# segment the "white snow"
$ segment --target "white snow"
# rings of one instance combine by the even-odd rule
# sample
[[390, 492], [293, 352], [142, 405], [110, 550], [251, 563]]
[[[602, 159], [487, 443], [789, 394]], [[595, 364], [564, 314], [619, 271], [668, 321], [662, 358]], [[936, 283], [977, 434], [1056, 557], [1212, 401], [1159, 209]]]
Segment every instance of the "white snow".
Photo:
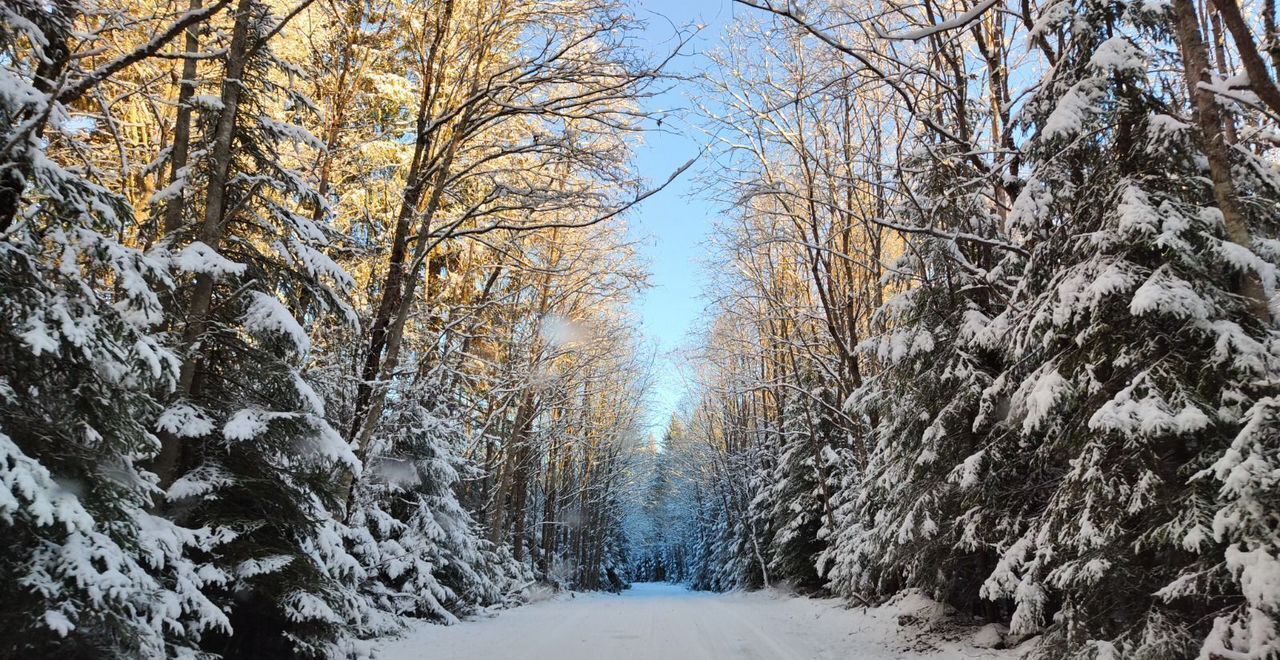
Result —
[[1214, 312], [1213, 305], [1198, 294], [1191, 284], [1176, 275], [1167, 264], [1158, 268], [1144, 284], [1136, 291], [1130, 304], [1130, 312], [1136, 316], [1141, 316], [1153, 312], [1181, 318], [1208, 319]]
[[959, 483], [961, 489], [967, 490], [977, 484], [982, 461], [985, 454], [985, 449], [977, 452], [969, 456], [958, 466], [952, 470], [948, 477], [950, 481]]
[[982, 650], [962, 642], [936, 640], [922, 636], [918, 629], [899, 625], [900, 608], [896, 603], [873, 609], [846, 609], [840, 600], [799, 598], [777, 592], [729, 593], [692, 592], [679, 585], [641, 582], [622, 594], [574, 594], [505, 611], [495, 617], [448, 626], [417, 624], [405, 637], [381, 643], [378, 656], [384, 660], [494, 660], [512, 658], [527, 660], [673, 659], [690, 660], [814, 660], [948, 658], [1014, 658], [1017, 651]]
[[[1205, 413], [1189, 403], [1178, 407], [1161, 397], [1148, 372], [1144, 371], [1134, 377], [1129, 384], [1096, 410], [1088, 422], [1089, 428], [1098, 431], [1109, 431], [1135, 435], [1151, 435], [1172, 433], [1189, 434], [1200, 432], [1212, 422]], [[1147, 390], [1139, 395], [1139, 390]]]
[[282, 302], [272, 295], [256, 291], [249, 291], [252, 300], [244, 317], [245, 328], [252, 332], [273, 332], [283, 334], [291, 340], [299, 353], [306, 353], [310, 347], [310, 341], [306, 332]]
[[1095, 79], [1086, 79], [1074, 85], [1059, 99], [1057, 104], [1044, 122], [1043, 135], [1046, 139], [1073, 135], [1083, 130], [1084, 121], [1092, 115], [1100, 96]]
[[244, 441], [251, 440], [266, 432], [270, 421], [274, 419], [291, 417], [290, 413], [277, 413], [254, 408], [247, 408], [238, 411], [228, 420], [223, 429], [223, 435], [227, 440], [238, 441]]
[[194, 241], [173, 257], [172, 264], [179, 269], [186, 272], [207, 274], [219, 277], [230, 274], [235, 275], [240, 275], [244, 273], [247, 267], [243, 264], [234, 262], [224, 257], [207, 244], [199, 241]]
[[1071, 391], [1071, 384], [1050, 364], [1039, 371], [1039, 377], [1034, 380], [1029, 377], [1015, 394], [1015, 406], [1023, 409], [1025, 413], [1022, 426], [1024, 434], [1036, 431], [1050, 415], [1059, 401]]
[[189, 103], [193, 107], [216, 111], [223, 109], [224, 105], [219, 97], [207, 95], [199, 95], [191, 98]]
[[1153, 113], [1149, 121], [1149, 129], [1153, 137], [1159, 137], [1175, 134], [1190, 128], [1190, 125], [1179, 120], [1171, 115], [1158, 113]]
[[203, 497], [234, 482], [234, 476], [215, 464], [205, 464], [185, 474], [173, 482], [165, 493], [168, 501], [175, 502], [190, 498]]
[[1100, 44], [1090, 59], [1090, 65], [1096, 68], [1106, 70], [1140, 72], [1144, 70], [1146, 65], [1146, 58], [1142, 51], [1131, 41], [1126, 36], [1114, 36]]
[[1004, 643], [1005, 636], [1008, 632], [1006, 627], [999, 624], [992, 623], [982, 627], [975, 632], [971, 638], [971, 643], [978, 648], [996, 648]]
[[203, 411], [195, 407], [184, 403], [176, 404], [165, 410], [157, 420], [156, 425], [158, 430], [169, 432], [178, 437], [200, 437], [211, 433], [214, 429], [214, 423]]
[[890, 34], [879, 34], [880, 37], [892, 40], [907, 40], [916, 41], [941, 32], [952, 30], [968, 25], [996, 4], [996, 0], [984, 0], [968, 11], [954, 17], [926, 27]]

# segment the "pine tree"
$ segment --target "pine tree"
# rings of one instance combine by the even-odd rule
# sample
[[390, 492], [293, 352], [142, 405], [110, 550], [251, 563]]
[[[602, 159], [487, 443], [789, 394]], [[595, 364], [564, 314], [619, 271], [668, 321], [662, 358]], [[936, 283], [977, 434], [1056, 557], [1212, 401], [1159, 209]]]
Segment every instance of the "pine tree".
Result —
[[[1259, 444], [1278, 364], [1275, 326], [1257, 316], [1238, 284], [1255, 272], [1274, 291], [1276, 261], [1266, 242], [1243, 246], [1228, 237], [1212, 187], [1205, 185], [1204, 141], [1172, 114], [1147, 54], [1169, 39], [1167, 9], [1114, 3], [1082, 3], [1068, 13], [1069, 45], [1026, 116], [1037, 133], [1026, 149], [1030, 171], [1009, 223], [1033, 248], [1007, 315], [1006, 367], [983, 395], [991, 406], [1007, 410], [978, 474], [1001, 503], [1009, 523], [987, 538], [1002, 551], [1000, 562], [981, 590], [985, 598], [1013, 600], [1013, 632], [1034, 632], [1047, 625], [1051, 647], [1064, 652], [1144, 658], [1193, 656], [1209, 631], [1205, 612], [1222, 611], [1214, 641], [1245, 657], [1265, 657], [1276, 642], [1256, 622], [1268, 605], [1250, 595], [1249, 574], [1275, 550], [1274, 524], [1239, 516], [1239, 495], [1255, 507], [1253, 478], [1229, 482], [1241, 446], [1258, 457], [1269, 451]], [[1240, 203], [1258, 235], [1274, 235], [1279, 188], [1269, 168], [1238, 150], [1236, 175]]]
[[775, 441], [777, 454], [770, 467], [759, 471], [756, 482], [758, 489], [752, 508], [754, 515], [769, 526], [768, 542], [771, 579], [788, 581], [800, 590], [817, 590], [822, 584], [817, 572], [817, 556], [825, 550], [826, 544], [819, 534], [827, 516], [824, 493], [825, 464], [835, 441], [835, 428], [828, 413], [822, 406], [834, 403], [823, 400], [826, 391], [823, 387], [807, 386], [802, 379], [799, 393], [787, 399], [781, 422], [782, 428]]
[[231, 657], [268, 653], [339, 657], [351, 652], [350, 632], [364, 605], [355, 587], [365, 577], [361, 565], [344, 549], [348, 530], [331, 514], [345, 506], [337, 473], [359, 474], [360, 463], [327, 419], [324, 404], [302, 370], [311, 346], [308, 329], [330, 322], [333, 311], [353, 318], [342, 297], [352, 280], [324, 253], [336, 236], [313, 211], [326, 205], [305, 176], [290, 167], [291, 155], [319, 145], [298, 123], [312, 105], [288, 83], [293, 71], [265, 42], [282, 20], [261, 2], [240, 0], [233, 11], [220, 98], [203, 102], [202, 128], [183, 188], [168, 188], [165, 194], [185, 194], [190, 215], [158, 247], [184, 276], [172, 306], [180, 311], [182, 363], [177, 392], [160, 420], [164, 443], [156, 467], [168, 492], [168, 513], [175, 519], [235, 531], [235, 538], [218, 551], [214, 563], [233, 577], [229, 588], [220, 598], [230, 610], [232, 636], [207, 643], [210, 649]]
[[[523, 572], [511, 562], [509, 553], [501, 553], [491, 546], [469, 513], [461, 506], [454, 491], [463, 478], [476, 478], [477, 469], [456, 454], [468, 438], [458, 415], [442, 404], [448, 398], [439, 383], [427, 379], [399, 398], [376, 434], [368, 460], [369, 472], [355, 493], [350, 526], [362, 534], [352, 548], [366, 570], [366, 587], [378, 610], [396, 617], [409, 616], [453, 623], [477, 607], [500, 603]], [[387, 632], [376, 627], [368, 632]]]
[[684, 484], [680, 478], [677, 462], [682, 459], [678, 454], [687, 442], [684, 426], [677, 416], [672, 416], [660, 444], [655, 441], [642, 454], [644, 459], [642, 468], [647, 474], [641, 503], [634, 515], [639, 519], [640, 525], [631, 532], [636, 538], [629, 538], [634, 560], [632, 575], [638, 580], [680, 582], [685, 579], [686, 567], [684, 563], [681, 489]]
[[159, 446], [151, 428], [160, 410], [155, 397], [174, 386], [178, 361], [155, 331], [162, 315], [159, 293], [170, 284], [165, 264], [116, 240], [135, 220], [126, 201], [49, 159], [46, 146], [59, 138], [66, 110], [55, 98], [62, 76], [71, 73], [68, 49], [77, 6], [10, 3], [0, 9], [0, 138], [5, 210], [13, 212], [0, 233], [0, 427], [0, 530], [6, 541], [0, 552], [0, 624], [5, 630], [0, 656], [149, 657], [190, 655], [204, 633], [227, 630], [227, 618], [205, 595], [228, 577], [192, 561], [187, 555], [207, 551], [228, 538], [222, 532], [179, 527], [147, 510], [158, 491], [156, 476], [143, 467]]
[[[994, 560], [979, 530], [1000, 523], [987, 515], [987, 498], [975, 477], [984, 457], [991, 412], [981, 397], [1002, 362], [991, 342], [998, 339], [1002, 301], [1019, 261], [1016, 253], [1001, 253], [984, 244], [920, 234], [909, 237], [911, 248], [895, 264], [892, 285], [901, 291], [876, 313], [884, 332], [859, 346], [868, 358], [883, 367], [849, 398], [849, 411], [862, 420], [879, 420], [867, 425], [865, 443], [871, 450], [862, 470], [856, 452], [845, 452], [839, 464], [839, 492], [831, 544], [819, 562], [831, 590], [844, 595], [881, 595], [916, 587], [936, 598], [968, 609], [978, 606], [977, 589]], [[991, 181], [952, 150], [938, 146], [904, 165], [906, 170], [925, 173], [909, 180], [913, 202], [895, 210], [906, 225], [933, 229], [942, 235], [963, 233], [1000, 240], [999, 216], [986, 198]]]

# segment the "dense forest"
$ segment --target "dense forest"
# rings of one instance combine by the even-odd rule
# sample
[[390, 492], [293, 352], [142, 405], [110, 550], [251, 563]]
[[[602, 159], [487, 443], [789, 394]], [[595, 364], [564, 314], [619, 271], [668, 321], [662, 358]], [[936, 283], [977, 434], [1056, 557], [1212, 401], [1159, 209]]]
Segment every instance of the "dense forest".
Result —
[[1039, 654], [1091, 658], [1271, 658], [1280, 653], [1280, 338], [1276, 323], [1280, 174], [1276, 154], [1280, 99], [1274, 80], [1280, 57], [1273, 2], [1242, 9], [1233, 0], [1152, 2], [924, 3], [746, 3], [771, 16], [740, 22], [701, 80], [706, 130], [718, 150], [708, 187], [730, 210], [716, 229], [708, 326], [692, 352], [697, 396], [671, 427], [650, 481], [667, 534], [650, 544], [640, 569], [712, 590], [785, 583], [866, 604], [910, 588], [989, 620], [1007, 622], [1014, 636], [1040, 635]]
[[[614, 592], [646, 579], [715, 591], [782, 587], [868, 606], [910, 590], [1007, 629], [1029, 656], [1092, 658], [1275, 658], [1280, 652], [1280, 40], [1274, 0], [811, 0], [738, 0], [724, 40], [703, 52], [688, 48], [700, 26], [676, 26], [661, 48], [644, 47], [639, 4], [602, 0], [0, 0], [0, 536], [0, 658], [359, 657], [420, 619], [449, 625], [478, 612], [519, 605], [533, 587]], [[653, 363], [632, 306], [647, 277], [629, 224], [643, 223], [643, 201], [689, 175], [723, 208], [706, 250], [706, 320], [681, 355], [691, 388], [661, 438], [646, 437]], [[678, 130], [697, 135], [703, 155], [672, 172], [640, 172], [634, 153], [648, 132]], [[654, 103], [675, 91], [690, 99], [678, 114]]]

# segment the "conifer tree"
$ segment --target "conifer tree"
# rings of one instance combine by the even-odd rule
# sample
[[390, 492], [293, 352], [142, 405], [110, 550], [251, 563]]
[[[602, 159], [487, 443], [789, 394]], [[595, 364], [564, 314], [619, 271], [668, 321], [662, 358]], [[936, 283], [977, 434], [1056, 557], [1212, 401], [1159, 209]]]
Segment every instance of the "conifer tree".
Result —
[[182, 276], [173, 305], [179, 311], [182, 360], [177, 393], [161, 418], [164, 445], [155, 465], [168, 492], [168, 512], [173, 518], [233, 531], [236, 537], [219, 551], [214, 563], [233, 578], [221, 601], [229, 608], [233, 633], [228, 639], [209, 642], [209, 648], [230, 657], [265, 653], [339, 657], [349, 652], [349, 634], [362, 604], [355, 588], [364, 571], [344, 547], [345, 528], [331, 513], [342, 508], [332, 476], [337, 468], [359, 472], [359, 461], [327, 420], [324, 404], [301, 369], [311, 347], [308, 326], [330, 323], [333, 312], [352, 316], [342, 297], [351, 280], [325, 253], [335, 234], [310, 212], [326, 206], [305, 175], [292, 168], [290, 154], [319, 146], [299, 122], [312, 105], [288, 83], [293, 71], [274, 54], [268, 40], [288, 18], [253, 0], [239, 0], [232, 11], [219, 98], [202, 102], [201, 127], [187, 175], [163, 194], [185, 194], [189, 213], [159, 246]]
[[449, 397], [437, 380], [426, 379], [396, 401], [392, 411], [376, 435], [367, 460], [370, 471], [355, 493], [349, 525], [360, 534], [352, 549], [366, 570], [366, 585], [377, 609], [394, 617], [410, 616], [454, 623], [475, 608], [499, 603], [523, 575], [519, 567], [511, 565], [509, 553], [496, 551], [483, 536], [475, 521], [456, 499], [455, 490], [463, 478], [476, 478], [478, 470], [457, 455], [468, 438], [458, 416], [444, 405]]
[[[864, 469], [847, 453], [839, 464], [839, 500], [830, 548], [819, 561], [830, 588], [840, 594], [890, 594], [905, 588], [918, 588], [941, 600], [968, 607], [976, 606], [978, 586], [993, 562], [991, 549], [981, 546], [979, 530], [998, 522], [987, 518], [985, 499], [976, 480], [990, 426], [982, 397], [1002, 362], [997, 349], [988, 344], [998, 339], [1003, 303], [1019, 260], [1016, 253], [1000, 253], [983, 244], [919, 234], [908, 238], [910, 249], [895, 263], [893, 284], [902, 290], [876, 313], [884, 332], [867, 340], [859, 348], [883, 368], [852, 395], [846, 404], [859, 419], [879, 421], [864, 428], [866, 446], [873, 448]], [[911, 171], [927, 172], [910, 181], [911, 200], [896, 210], [905, 225], [932, 228], [943, 236], [965, 234], [1000, 238], [1000, 219], [984, 195], [990, 184], [958, 154], [939, 147], [929, 152], [930, 168], [917, 161], [904, 164]]]
[[[1028, 115], [1038, 133], [1027, 149], [1031, 171], [1009, 222], [1036, 245], [1008, 315], [1008, 364], [985, 397], [1008, 402], [1009, 416], [1001, 422], [1002, 455], [988, 477], [1001, 484], [1013, 473], [1045, 485], [1020, 493], [1036, 512], [1002, 534], [1003, 557], [982, 591], [988, 598], [1012, 597], [1014, 630], [1036, 630], [1060, 602], [1051, 631], [1067, 650], [1091, 649], [1142, 658], [1190, 655], [1209, 631], [1197, 614], [1217, 603], [1247, 611], [1230, 573], [1250, 570], [1230, 560], [1231, 523], [1213, 522], [1221, 485], [1210, 477], [1231, 463], [1232, 442], [1260, 420], [1249, 413], [1274, 392], [1266, 377], [1277, 369], [1275, 326], [1257, 316], [1238, 286], [1251, 277], [1263, 277], [1268, 290], [1275, 290], [1275, 263], [1265, 244], [1240, 245], [1227, 233], [1213, 188], [1203, 184], [1205, 138], [1170, 113], [1145, 52], [1169, 38], [1167, 11], [1123, 4], [1083, 4], [1074, 13], [1068, 50]], [[1278, 199], [1273, 172], [1243, 156], [1237, 162], [1237, 202], [1257, 232], [1274, 235]], [[1261, 638], [1245, 641], [1228, 633], [1227, 649], [1253, 653]]]
[[227, 618], [206, 595], [228, 577], [192, 561], [190, 555], [208, 551], [228, 537], [207, 528], [185, 529], [153, 514], [148, 508], [159, 493], [156, 476], [144, 467], [159, 447], [152, 425], [160, 412], [157, 397], [175, 386], [178, 362], [156, 331], [163, 316], [160, 295], [170, 284], [165, 264], [117, 240], [135, 219], [124, 199], [48, 158], [47, 146], [76, 132], [58, 95], [68, 76], [84, 74], [69, 59], [77, 6], [9, 3], [0, 8], [0, 164], [6, 220], [0, 231], [0, 462], [0, 590], [6, 594], [0, 616], [6, 635], [0, 646], [3, 656], [159, 657], [191, 654], [204, 633], [227, 630]]
[[758, 489], [751, 513], [769, 526], [770, 574], [773, 579], [788, 581], [801, 590], [814, 590], [822, 586], [817, 571], [817, 558], [827, 545], [819, 535], [827, 517], [824, 502], [825, 465], [835, 439], [830, 416], [822, 407], [825, 390], [821, 387], [802, 387], [799, 392], [787, 399], [780, 432], [774, 441], [777, 454], [770, 467], [760, 471], [756, 482]]

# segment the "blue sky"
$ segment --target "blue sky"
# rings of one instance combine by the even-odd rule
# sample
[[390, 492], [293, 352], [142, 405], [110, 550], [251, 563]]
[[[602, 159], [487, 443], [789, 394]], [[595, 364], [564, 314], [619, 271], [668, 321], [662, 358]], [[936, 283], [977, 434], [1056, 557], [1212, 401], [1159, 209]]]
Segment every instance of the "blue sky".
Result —
[[[701, 258], [706, 249], [705, 241], [719, 211], [717, 204], [693, 194], [696, 165], [665, 189], [641, 204], [630, 216], [630, 230], [649, 269], [651, 288], [639, 297], [636, 306], [644, 334], [657, 353], [649, 417], [650, 431], [659, 435], [686, 390], [675, 351], [686, 343], [703, 310], [700, 281]], [[673, 62], [672, 71], [678, 74], [694, 73], [704, 65], [701, 53], [718, 45], [723, 28], [741, 8], [729, 0], [631, 0], [636, 16], [648, 23], [640, 45], [657, 53], [668, 51], [676, 45], [676, 28], [694, 24], [705, 26], [687, 49], [687, 54]], [[689, 87], [679, 84], [668, 93], [647, 101], [650, 110], [675, 110], [663, 121], [663, 132], [651, 131], [636, 154], [636, 165], [651, 185], [658, 185], [702, 148], [702, 137], [688, 124], [697, 121], [690, 111]]]

